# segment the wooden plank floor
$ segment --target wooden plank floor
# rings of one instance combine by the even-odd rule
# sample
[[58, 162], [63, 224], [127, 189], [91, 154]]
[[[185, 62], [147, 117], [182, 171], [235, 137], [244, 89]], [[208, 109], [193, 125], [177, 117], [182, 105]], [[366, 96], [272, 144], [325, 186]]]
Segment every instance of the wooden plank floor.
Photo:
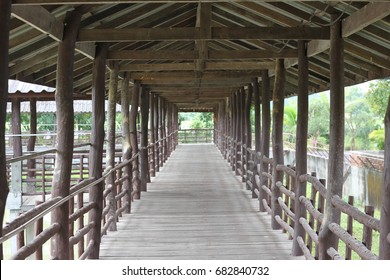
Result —
[[133, 203], [132, 214], [126, 215], [120, 219], [117, 232], [111, 232], [102, 238], [101, 251], [101, 259], [205, 259], [298, 259], [290, 255], [291, 244], [286, 235], [278, 231], [270, 230], [270, 216], [257, 211], [257, 200], [250, 198], [250, 193], [234, 174], [228, 164], [214, 145], [179, 145], [161, 170], [148, 186], [148, 193], [142, 193], [142, 199]]

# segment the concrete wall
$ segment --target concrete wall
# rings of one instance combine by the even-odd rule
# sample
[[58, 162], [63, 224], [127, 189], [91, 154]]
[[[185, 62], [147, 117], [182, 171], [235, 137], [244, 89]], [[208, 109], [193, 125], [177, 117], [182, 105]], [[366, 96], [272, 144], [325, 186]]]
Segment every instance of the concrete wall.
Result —
[[[363, 167], [344, 165], [344, 175], [350, 166], [351, 167], [349, 176], [344, 184], [343, 193], [343, 197], [350, 196], [355, 196], [355, 201], [357, 200], [363, 205], [368, 205], [373, 206], [377, 209], [380, 209], [381, 203], [381, 191], [383, 176], [382, 172], [375, 169], [371, 169], [366, 167]], [[314, 155], [308, 155], [308, 173], [315, 172], [317, 173], [317, 178], [322, 179], [327, 179], [328, 165], [328, 159]], [[285, 165], [295, 166], [295, 151], [291, 150], [285, 150]]]

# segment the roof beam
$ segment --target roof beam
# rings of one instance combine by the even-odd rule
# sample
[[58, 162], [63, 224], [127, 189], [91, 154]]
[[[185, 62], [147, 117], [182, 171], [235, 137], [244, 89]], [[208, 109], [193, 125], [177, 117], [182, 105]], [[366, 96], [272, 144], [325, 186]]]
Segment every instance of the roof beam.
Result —
[[369, 25], [390, 15], [390, 2], [379, 2], [377, 3], [370, 3], [365, 6], [345, 19], [342, 25], [342, 37], [348, 37], [353, 34], [363, 29]]
[[[146, 2], [143, 0], [12, 0], [13, 5], [49, 5], [78, 4], [110, 4], [131, 3], [141, 3]], [[169, 2], [176, 3], [185, 3], [194, 2], [198, 4], [199, 0], [152, 0], [148, 2], [161, 3]], [[249, 0], [220, 0], [217, 2], [245, 2]], [[278, 2], [281, 0], [256, 0], [259, 2]], [[371, 2], [385, 2], [389, 0], [371, 0]], [[215, 0], [202, 0], [202, 2], [215, 2]], [[284, 2], [295, 2], [298, 0], [284, 0]], [[350, 0], [350, 2], [362, 2], [362, 0]], [[300, 0], [301, 2], [310, 1], [314, 1], [312, 0]]]
[[[120, 51], [110, 51], [108, 55], [108, 60], [194, 60], [199, 59], [199, 53], [195, 51], [167, 51], [161, 50], [157, 51], [153, 50], [152, 51], [146, 50], [124, 50]], [[212, 60], [220, 60], [243, 59], [257, 59], [280, 58], [297, 58], [297, 50], [293, 49], [286, 49], [281, 51], [259, 50], [240, 50], [222, 51], [218, 51], [212, 50], [208, 51], [208, 58]]]
[[[195, 71], [196, 63], [161, 63], [159, 64], [129, 64], [120, 66], [120, 71], [127, 71], [131, 72], [142, 71]], [[204, 70], [255, 70], [274, 69], [275, 65], [274, 62], [251, 62], [246, 61], [242, 62], [205, 62]]]
[[[64, 24], [42, 6], [12, 6], [12, 16], [28, 24], [43, 33], [48, 35], [56, 41], [58, 42], [62, 41], [63, 37]], [[90, 59], [94, 59], [95, 55], [95, 44], [88, 42], [76, 42], [76, 50]]]
[[156, 28], [138, 28], [116, 29], [84, 29], [80, 30], [77, 41], [92, 42], [120, 42], [143, 41], [168, 41], [185, 40], [217, 40], [221, 39], [228, 40], [251, 39], [272, 40], [277, 39], [281, 40], [286, 39], [329, 39], [329, 27], [315, 27], [301, 26], [299, 27], [211, 27], [211, 32], [202, 32], [199, 27]]
[[13, 16], [37, 29], [43, 33], [47, 34], [55, 40], [58, 41], [62, 41], [64, 28], [63, 23], [56, 19], [56, 17], [43, 7], [39, 6], [28, 7], [26, 6], [12, 6], [12, 16]]

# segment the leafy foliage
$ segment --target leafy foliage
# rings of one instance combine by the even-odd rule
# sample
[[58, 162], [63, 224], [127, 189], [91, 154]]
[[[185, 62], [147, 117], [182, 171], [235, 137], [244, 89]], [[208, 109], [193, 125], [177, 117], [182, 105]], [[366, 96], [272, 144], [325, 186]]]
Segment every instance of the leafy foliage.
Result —
[[382, 119], [384, 118], [388, 102], [389, 102], [390, 94], [390, 79], [383, 79], [385, 80], [380, 80], [376, 82], [371, 83], [368, 91], [366, 95], [366, 98], [371, 111], [378, 117]]

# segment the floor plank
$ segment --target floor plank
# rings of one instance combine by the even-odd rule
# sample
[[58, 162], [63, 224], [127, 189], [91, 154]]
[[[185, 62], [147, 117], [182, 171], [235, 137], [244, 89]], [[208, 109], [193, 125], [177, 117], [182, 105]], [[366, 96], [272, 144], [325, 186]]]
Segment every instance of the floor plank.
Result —
[[257, 201], [250, 198], [250, 194], [245, 188], [238, 177], [234, 176], [229, 164], [223, 159], [215, 145], [180, 145], [157, 175], [148, 186], [148, 192], [142, 194], [142, 200], [133, 202], [132, 214], [126, 215], [120, 219], [117, 232], [111, 232], [102, 238], [101, 251], [101, 259], [229, 259], [301, 259], [291, 256], [291, 241], [280, 231], [273, 231], [270, 227], [270, 216], [257, 211]]

